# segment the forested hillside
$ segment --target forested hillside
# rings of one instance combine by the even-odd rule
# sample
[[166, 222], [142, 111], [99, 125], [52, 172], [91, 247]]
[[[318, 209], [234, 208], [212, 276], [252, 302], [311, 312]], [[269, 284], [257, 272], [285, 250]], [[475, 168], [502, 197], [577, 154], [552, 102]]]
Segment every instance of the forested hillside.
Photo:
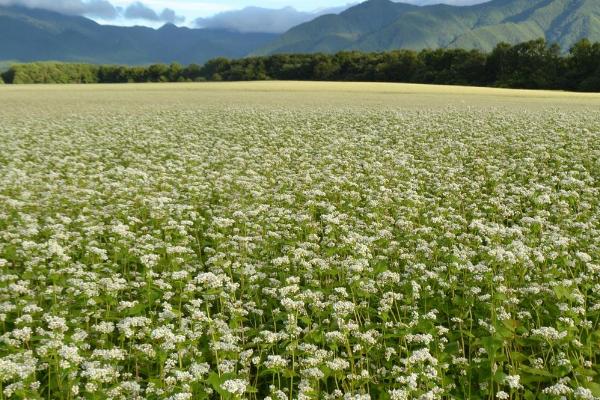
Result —
[[334, 52], [345, 50], [376, 51], [387, 51], [401, 48], [418, 50], [426, 48], [460, 48], [490, 51], [501, 41], [514, 44], [542, 37], [567, 49], [580, 39], [585, 38], [595, 41], [600, 40], [600, 0], [495, 0], [472, 6], [435, 5], [422, 7], [384, 0], [369, 0], [337, 15], [327, 15], [296, 27], [256, 52], [256, 54]]

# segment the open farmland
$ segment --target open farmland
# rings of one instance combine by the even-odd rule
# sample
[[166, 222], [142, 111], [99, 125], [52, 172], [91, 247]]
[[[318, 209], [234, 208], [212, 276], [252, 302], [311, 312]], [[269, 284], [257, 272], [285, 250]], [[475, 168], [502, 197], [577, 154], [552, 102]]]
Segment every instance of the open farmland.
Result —
[[600, 95], [591, 95], [384, 84], [271, 83], [93, 86], [0, 86], [0, 399], [332, 399], [356, 400], [451, 399], [600, 399]]

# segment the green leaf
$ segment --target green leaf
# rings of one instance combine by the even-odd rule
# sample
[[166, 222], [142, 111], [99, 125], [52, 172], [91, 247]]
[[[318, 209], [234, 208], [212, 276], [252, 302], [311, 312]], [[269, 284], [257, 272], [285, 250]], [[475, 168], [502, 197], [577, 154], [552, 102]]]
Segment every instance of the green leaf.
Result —
[[504, 326], [505, 327], [512, 332], [514, 332], [517, 327], [519, 326], [519, 322], [515, 320], [511, 319], [507, 320], [502, 320], [502, 322]]
[[526, 391], [524, 395], [524, 399], [527, 400], [534, 400], [536, 399], [536, 395], [530, 391]]
[[520, 369], [523, 371], [529, 374], [539, 376], [550, 377], [550, 378], [554, 377], [554, 375], [548, 371], [536, 368], [529, 367], [521, 364]]
[[575, 370], [577, 374], [584, 376], [591, 377], [593, 377], [597, 375], [597, 372], [593, 371], [594, 370], [587, 369], [580, 367]]
[[229, 399], [233, 396], [230, 393], [221, 388], [221, 386], [226, 380], [231, 379], [236, 377], [232, 374], [224, 374], [220, 376], [217, 373], [213, 372], [209, 374], [209, 375], [207, 380], [215, 391], [225, 399]]
[[495, 355], [502, 346], [503, 345], [503, 341], [500, 337], [496, 336], [494, 337], [485, 337], [481, 339], [481, 342], [483, 346], [487, 351], [490, 356]]
[[573, 295], [573, 290], [569, 288], [562, 286], [554, 286], [553, 290], [555, 294], [559, 300], [566, 299], [572, 299]]
[[510, 352], [511, 357], [513, 361], [519, 362], [523, 362], [529, 359], [522, 353], [514, 351], [512, 352]]
[[297, 375], [297, 374], [294, 370], [288, 369], [287, 369], [283, 372], [282, 376], [289, 379], [289, 378], [296, 377]]
[[584, 382], [583, 385], [586, 388], [590, 390], [595, 397], [600, 396], [600, 383], [590, 382]]

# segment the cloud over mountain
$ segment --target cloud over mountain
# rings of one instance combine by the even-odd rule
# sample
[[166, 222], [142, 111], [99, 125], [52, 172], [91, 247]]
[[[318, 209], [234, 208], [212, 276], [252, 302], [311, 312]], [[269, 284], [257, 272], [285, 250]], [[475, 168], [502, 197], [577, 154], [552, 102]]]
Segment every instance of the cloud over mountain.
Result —
[[178, 23], [185, 21], [184, 17], [176, 15], [175, 11], [169, 8], [162, 9], [162, 12], [158, 13], [141, 2], [137, 1], [129, 5], [125, 10], [123, 16], [127, 19], [140, 19], [148, 21]]
[[450, 5], [463, 6], [478, 4], [486, 2], [491, 0], [407, 0], [402, 2], [423, 6], [427, 5], [446, 4]]
[[225, 29], [240, 32], [255, 32], [282, 33], [297, 25], [311, 20], [321, 15], [338, 13], [352, 6], [350, 5], [333, 8], [328, 8], [312, 12], [305, 12], [299, 11], [292, 7], [287, 7], [279, 9], [271, 9], [259, 7], [247, 7], [243, 9], [223, 12], [209, 18], [199, 18], [195, 20], [195, 26], [199, 28], [206, 28]]
[[42, 9], [56, 12], [67, 15], [73, 15], [84, 16], [106, 20], [113, 20], [118, 18], [122, 18], [136, 20], [144, 20], [152, 22], [159, 22], [180, 23], [184, 21], [184, 17], [177, 15], [175, 11], [169, 8], [165, 8], [160, 13], [154, 10], [140, 1], [136, 1], [125, 8], [117, 7], [107, 0], [0, 0], [0, 6], [20, 6], [32, 9]]
[[[320, 16], [328, 14], [337, 14], [361, 2], [359, 0], [345, 6], [326, 8], [310, 12], [299, 11], [292, 7], [287, 7], [279, 9], [272, 9], [260, 7], [248, 7], [238, 10], [225, 11], [208, 18], [199, 18], [194, 21], [195, 26], [199, 28], [204, 28], [225, 29], [240, 32], [257, 32], [280, 33], [286, 32], [293, 27], [312, 20]], [[443, 3], [453, 5], [470, 5], [484, 2], [489, 0], [397, 0], [397, 2], [403, 2], [418, 5], [430, 5]]]
[[120, 11], [107, 0], [19, 0], [0, 0], [0, 6], [21, 6], [29, 8], [37, 8], [57, 12], [68, 15], [83, 15], [100, 18], [108, 20], [117, 18]]
[[[171, 23], [178, 24], [182, 23], [187, 19], [175, 11], [178, 1], [168, 2], [169, 8], [155, 9], [142, 1], [133, 0], [128, 6], [118, 7], [113, 4], [112, 0], [0, 0], [0, 6], [21, 6], [33, 9], [43, 9], [69, 15], [85, 16], [106, 21], [119, 19], [137, 21], [147, 21], [153, 23]], [[299, 11], [292, 7], [274, 9], [252, 6], [242, 9], [223, 12], [207, 18], [199, 18], [193, 21], [193, 25], [200, 28], [224, 29], [237, 32], [246, 33], [250, 32], [283, 33], [295, 26], [309, 21], [325, 14], [337, 14], [360, 2], [355, 0], [354, 3], [343, 6], [312, 11]], [[427, 5], [441, 3], [456, 5], [468, 5], [485, 1], [486, 0], [397, 0], [418, 5]], [[148, 2], [155, 6], [166, 2]]]

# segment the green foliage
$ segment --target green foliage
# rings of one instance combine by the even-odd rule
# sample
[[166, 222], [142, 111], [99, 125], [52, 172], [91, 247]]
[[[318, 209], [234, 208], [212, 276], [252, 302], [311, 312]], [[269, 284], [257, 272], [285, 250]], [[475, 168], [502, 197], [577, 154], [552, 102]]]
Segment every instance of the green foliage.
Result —
[[0, 74], [0, 76], [5, 83], [13, 83], [15, 71], [15, 70], [11, 68], [6, 71]]
[[9, 82], [16, 84], [49, 83], [98, 83], [98, 67], [93, 65], [83, 64], [70, 64], [51, 62], [45, 62], [43, 63], [17, 64], [12, 66], [6, 74], [10, 77]]
[[583, 40], [575, 44], [567, 55], [562, 56], [558, 44], [550, 45], [542, 39], [513, 45], [501, 43], [490, 53], [466, 49], [403, 50], [380, 53], [344, 52], [333, 54], [279, 54], [263, 57], [252, 57], [234, 60], [221, 57], [208, 61], [205, 65], [191, 64], [185, 67], [177, 63], [151, 65], [147, 67], [101, 66], [79, 64], [37, 63], [15, 65], [2, 75], [7, 83], [97, 83], [167, 82], [278, 80], [308, 80], [397, 82], [489, 86], [535, 89], [561, 89], [579, 91], [600, 91], [600, 44]]
[[544, 39], [540, 39], [512, 46], [501, 43], [495, 49], [490, 56], [489, 68], [491, 68], [496, 78], [497, 85], [505, 87], [517, 87], [531, 89], [547, 88], [552, 89], [560, 87], [560, 79], [563, 75], [567, 61], [559, 56], [560, 48], [556, 45], [548, 46]]
[[588, 39], [583, 39], [574, 45], [570, 51], [571, 56], [568, 62], [568, 67], [565, 80], [569, 85], [569, 89], [584, 91], [600, 91], [600, 42], [592, 43]]

